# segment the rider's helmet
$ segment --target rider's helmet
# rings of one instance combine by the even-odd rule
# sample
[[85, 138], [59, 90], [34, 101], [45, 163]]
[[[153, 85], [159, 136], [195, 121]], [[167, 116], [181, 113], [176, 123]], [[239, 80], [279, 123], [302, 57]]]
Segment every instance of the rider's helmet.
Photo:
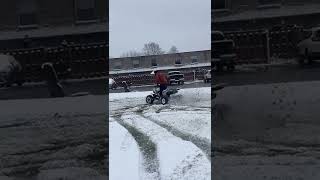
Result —
[[150, 74], [154, 75], [160, 70], [156, 69], [154, 70], [150, 73]]

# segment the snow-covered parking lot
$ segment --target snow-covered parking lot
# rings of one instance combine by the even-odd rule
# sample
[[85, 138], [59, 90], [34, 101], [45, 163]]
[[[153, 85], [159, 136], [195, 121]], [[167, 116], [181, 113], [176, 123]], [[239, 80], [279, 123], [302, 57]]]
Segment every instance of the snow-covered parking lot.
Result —
[[21, 180], [57, 180], [61, 179], [78, 180], [95, 180], [107, 178], [107, 135], [106, 96], [97, 96], [87, 95], [89, 96], [43, 99], [7, 100], [0, 101], [0, 179]]
[[172, 96], [167, 105], [156, 104], [148, 105], [145, 102], [145, 97], [151, 92], [114, 93], [109, 95], [109, 137], [110, 135], [109, 144], [109, 175], [111, 180], [124, 179], [140, 180], [145, 179], [159, 179], [163, 180], [170, 179], [178, 180], [182, 179], [197, 180], [211, 179], [211, 162], [210, 158], [211, 146], [211, 88], [191, 88], [180, 90], [178, 94]]
[[320, 174], [319, 170], [320, 164], [320, 123], [319, 119], [320, 115], [320, 82], [316, 81], [300, 82], [234, 86], [227, 87], [220, 91], [214, 103], [213, 113], [215, 114], [213, 122], [213, 140], [214, 152], [213, 165], [214, 179], [219, 180], [245, 180], [249, 179], [262, 180], [315, 180], [320, 179]]

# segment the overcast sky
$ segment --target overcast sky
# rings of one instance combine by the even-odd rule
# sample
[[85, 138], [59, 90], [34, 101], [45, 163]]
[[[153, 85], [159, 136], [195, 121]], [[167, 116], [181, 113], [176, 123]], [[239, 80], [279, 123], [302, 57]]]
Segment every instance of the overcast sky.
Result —
[[109, 37], [109, 48], [111, 57], [118, 57], [122, 54], [131, 50], [141, 51], [145, 43], [152, 41], [158, 43], [163, 50], [168, 51], [172, 45], [176, 46], [180, 52], [199, 50], [208, 50], [211, 46], [211, 0], [109, 0], [109, 22], [110, 20], [109, 28], [110, 32]]

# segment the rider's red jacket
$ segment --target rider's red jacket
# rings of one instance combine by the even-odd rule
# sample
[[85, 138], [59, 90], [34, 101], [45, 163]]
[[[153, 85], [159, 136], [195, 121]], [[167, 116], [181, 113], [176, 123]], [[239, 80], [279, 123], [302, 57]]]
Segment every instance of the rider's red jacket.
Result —
[[157, 72], [159, 73], [156, 73], [155, 78], [155, 83], [158, 84], [163, 85], [167, 85], [168, 83], [167, 76], [161, 73], [162, 72]]

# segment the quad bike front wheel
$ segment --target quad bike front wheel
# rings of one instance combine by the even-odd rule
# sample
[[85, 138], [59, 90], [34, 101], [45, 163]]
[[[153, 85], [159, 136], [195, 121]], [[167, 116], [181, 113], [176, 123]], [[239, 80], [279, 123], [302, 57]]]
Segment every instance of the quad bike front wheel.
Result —
[[164, 105], [168, 103], [168, 98], [166, 97], [161, 97], [161, 99], [160, 100], [162, 105]]
[[146, 98], [146, 103], [151, 104], [153, 104], [154, 98], [150, 95], [149, 94]]

